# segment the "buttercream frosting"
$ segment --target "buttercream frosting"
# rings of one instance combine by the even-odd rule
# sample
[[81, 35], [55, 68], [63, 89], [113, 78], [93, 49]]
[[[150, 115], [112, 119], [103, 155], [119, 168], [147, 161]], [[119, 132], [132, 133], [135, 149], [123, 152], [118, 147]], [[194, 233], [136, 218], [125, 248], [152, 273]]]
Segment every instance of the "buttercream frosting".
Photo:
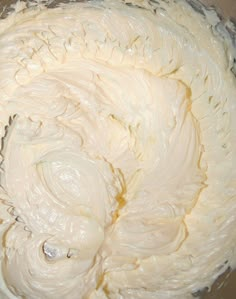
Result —
[[128, 1], [107, 0], [66, 4], [55, 8], [49, 8], [41, 3], [27, 7], [19, 1], [14, 12], [0, 22], [0, 127], [2, 139], [1, 190], [1, 298], [58, 299], [96, 299], [191, 298], [197, 291], [210, 286], [217, 277], [229, 267], [235, 268], [236, 220], [236, 136], [235, 109], [236, 80], [232, 70], [234, 60], [232, 46], [226, 32], [221, 36], [215, 29], [216, 16], [213, 11], [201, 15], [185, 2]]

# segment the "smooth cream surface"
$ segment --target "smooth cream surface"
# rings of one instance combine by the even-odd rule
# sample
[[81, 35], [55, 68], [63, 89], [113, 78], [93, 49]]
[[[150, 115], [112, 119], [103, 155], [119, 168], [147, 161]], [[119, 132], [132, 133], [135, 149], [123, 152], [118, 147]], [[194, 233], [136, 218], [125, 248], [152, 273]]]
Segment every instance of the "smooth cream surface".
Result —
[[152, 1], [132, 1], [133, 6], [120, 0], [106, 0], [64, 5], [50, 10], [41, 4], [24, 10], [24, 4], [18, 3], [16, 11], [0, 22], [0, 125], [2, 141], [1, 203], [0, 207], [1, 227], [1, 298], [62, 299], [139, 299], [192, 298], [192, 294], [211, 285], [214, 280], [230, 266], [235, 268], [236, 232], [236, 122], [236, 81], [232, 71], [233, 53], [227, 36], [220, 37], [214, 29], [217, 18], [212, 11], [208, 16], [208, 21], [184, 2], [156, 4]]

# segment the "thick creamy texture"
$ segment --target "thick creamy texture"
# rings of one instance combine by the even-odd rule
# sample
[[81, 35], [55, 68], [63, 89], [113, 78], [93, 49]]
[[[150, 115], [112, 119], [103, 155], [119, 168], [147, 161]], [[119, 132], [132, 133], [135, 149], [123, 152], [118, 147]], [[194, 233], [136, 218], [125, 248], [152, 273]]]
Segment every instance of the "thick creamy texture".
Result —
[[16, 11], [0, 22], [0, 115], [2, 143], [1, 202], [1, 298], [56, 299], [105, 299], [140, 299], [191, 298], [197, 291], [210, 286], [214, 280], [230, 266], [235, 268], [236, 232], [236, 122], [236, 80], [231, 70], [233, 61], [230, 45], [213, 30], [217, 18], [212, 11], [209, 19], [212, 24], [183, 2], [168, 4], [143, 1], [132, 1], [133, 5], [115, 0], [65, 5], [51, 10], [39, 4], [27, 10], [22, 3], [18, 4]]

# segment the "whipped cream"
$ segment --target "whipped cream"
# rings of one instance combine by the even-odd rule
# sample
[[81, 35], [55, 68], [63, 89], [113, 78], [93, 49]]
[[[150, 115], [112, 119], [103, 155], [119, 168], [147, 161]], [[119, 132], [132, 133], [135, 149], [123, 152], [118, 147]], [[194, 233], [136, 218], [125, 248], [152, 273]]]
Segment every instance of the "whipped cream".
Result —
[[149, 1], [128, 1], [107, 0], [65, 4], [53, 9], [40, 4], [27, 7], [19, 1], [14, 12], [0, 22], [0, 129], [2, 140], [1, 204], [0, 209], [1, 227], [1, 298], [58, 299], [96, 299], [191, 298], [197, 291], [210, 286], [228, 267], [235, 268], [236, 220], [236, 133], [235, 106], [236, 80], [233, 74], [233, 49], [226, 31], [223, 36], [213, 29], [218, 19], [213, 11], [199, 14], [183, 1], [172, 3]]

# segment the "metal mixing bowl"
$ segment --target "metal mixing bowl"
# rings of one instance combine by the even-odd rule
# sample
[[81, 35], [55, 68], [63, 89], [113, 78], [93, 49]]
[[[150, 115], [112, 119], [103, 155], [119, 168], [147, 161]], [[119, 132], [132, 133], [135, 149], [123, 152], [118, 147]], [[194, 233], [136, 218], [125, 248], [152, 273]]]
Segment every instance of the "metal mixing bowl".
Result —
[[[193, 299], [195, 297], [203, 299], [236, 299], [236, 271], [232, 272], [230, 268], [226, 273], [219, 277], [212, 287], [211, 291], [205, 290], [200, 291], [193, 294]], [[221, 17], [222, 22], [227, 28], [227, 19], [233, 21], [235, 25], [235, 28], [232, 29], [232, 27], [229, 29], [231, 36], [234, 41], [235, 47], [235, 55], [236, 57], [236, 0], [185, 0], [188, 2], [197, 10], [201, 13], [201, 10], [199, 10], [198, 1], [201, 1], [207, 8], [211, 9], [215, 9]], [[10, 5], [18, 1], [16, 0], [0, 0], [0, 14], [2, 11], [2, 17], [6, 16], [10, 9]], [[61, 2], [65, 3], [71, 0], [54, 0], [50, 5], [50, 7], [56, 6], [57, 4]], [[79, 1], [88, 1], [86, 0], [76, 0]], [[156, 299], [161, 299], [160, 297]]]

